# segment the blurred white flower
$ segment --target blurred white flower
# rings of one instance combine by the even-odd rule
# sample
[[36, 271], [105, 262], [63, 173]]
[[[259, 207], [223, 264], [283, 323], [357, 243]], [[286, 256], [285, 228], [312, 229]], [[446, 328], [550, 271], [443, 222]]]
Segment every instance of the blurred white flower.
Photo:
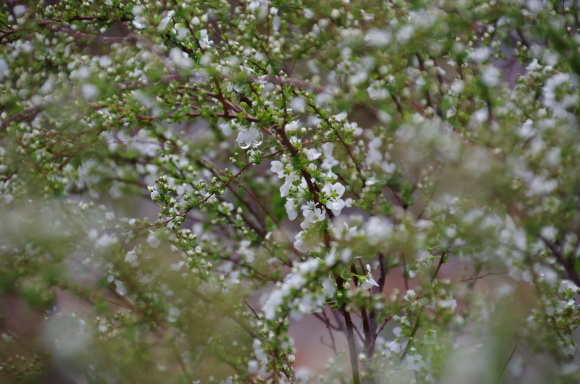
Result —
[[366, 276], [366, 280], [362, 281], [361, 287], [366, 290], [371, 288], [374, 286], [379, 286], [379, 285], [374, 279], [371, 272], [371, 268], [369, 264], [368, 265], [367, 263], [366, 268], [368, 272]]

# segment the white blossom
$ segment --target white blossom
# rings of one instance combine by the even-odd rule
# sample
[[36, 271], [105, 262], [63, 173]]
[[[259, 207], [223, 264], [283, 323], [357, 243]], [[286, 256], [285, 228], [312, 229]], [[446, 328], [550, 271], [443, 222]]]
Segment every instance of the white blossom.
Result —
[[147, 241], [149, 245], [153, 248], [157, 248], [160, 244], [160, 239], [156, 236], [154, 232], [150, 232], [150, 233], [147, 238]]
[[388, 45], [391, 40], [391, 36], [390, 32], [383, 30], [373, 28], [367, 32], [365, 38], [365, 42], [372, 46], [377, 47], [384, 47]]
[[369, 264], [368, 265], [367, 263], [366, 268], [368, 272], [366, 276], [366, 280], [362, 281], [361, 287], [366, 290], [371, 288], [374, 286], [379, 286], [379, 285], [374, 279], [371, 272], [371, 268]]
[[501, 74], [500, 70], [493, 66], [489, 66], [483, 70], [481, 77], [482, 81], [486, 86], [493, 87], [498, 85], [501, 79], [501, 77], [500, 79]]
[[407, 367], [410, 370], [420, 371], [421, 369], [425, 369], [426, 367], [426, 363], [422, 360], [422, 356], [418, 355], [410, 355], [406, 357]]
[[319, 158], [322, 155], [315, 149], [306, 149], [304, 151], [309, 161], [313, 161]]
[[94, 84], [88, 83], [82, 84], [81, 91], [84, 99], [88, 101], [90, 101], [97, 97], [98, 93], [98, 89]]
[[416, 298], [416, 294], [414, 290], [408, 290], [405, 295], [404, 298], [405, 300], [410, 301]]
[[298, 214], [297, 207], [297, 203], [295, 199], [290, 198], [286, 201], [285, 206], [285, 208], [287, 213], [290, 220], [295, 220]]
[[305, 210], [303, 205], [302, 210], [303, 208], [304, 221], [300, 224], [301, 228], [305, 229], [309, 227], [313, 223], [315, 223], [326, 219], [326, 214], [319, 208], [311, 207], [307, 207]]
[[253, 126], [249, 128], [242, 128], [239, 132], [236, 140], [242, 149], [246, 149], [253, 145], [259, 145], [262, 139], [261, 134], [259, 130]]

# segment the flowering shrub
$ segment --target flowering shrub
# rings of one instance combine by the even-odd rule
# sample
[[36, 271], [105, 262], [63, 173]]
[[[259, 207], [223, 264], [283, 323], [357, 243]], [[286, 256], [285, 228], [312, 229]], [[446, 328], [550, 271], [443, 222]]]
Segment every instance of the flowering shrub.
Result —
[[[262, 0], [107, 0], [35, 2], [6, 2], [0, 6], [0, 205], [0, 374], [3, 382], [61, 376], [88, 383], [297, 383], [470, 383], [579, 381], [580, 369], [574, 332], [580, 321], [577, 300], [580, 283], [580, 139], [577, 119], [580, 67], [578, 2], [537, 0], [480, 1]], [[309, 343], [327, 345], [330, 356], [325, 368], [300, 358], [310, 346], [296, 343], [291, 335], [305, 316], [321, 321]]]

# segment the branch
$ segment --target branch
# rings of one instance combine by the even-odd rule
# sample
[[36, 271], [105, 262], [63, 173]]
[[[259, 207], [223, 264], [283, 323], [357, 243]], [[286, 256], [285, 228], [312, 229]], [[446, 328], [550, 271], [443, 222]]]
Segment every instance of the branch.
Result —
[[484, 274], [462, 279], [455, 283], [456, 284], [469, 281], [476, 280], [483, 278], [487, 276], [494, 275], [506, 274], [508, 272], [491, 272]]
[[62, 32], [71, 36], [76, 40], [80, 40], [84, 39], [98, 42], [111, 44], [115, 43], [132, 42], [136, 42], [138, 38], [134, 35], [130, 35], [126, 37], [113, 37], [97, 35], [82, 33], [73, 29], [69, 26], [63, 24], [59, 24], [51, 21], [41, 21], [38, 25], [44, 26], [48, 26], [53, 30], [58, 32]]
[[431, 282], [433, 282], [437, 276], [441, 267], [444, 262], [444, 259], [446, 255], [446, 253], [445, 251], [440, 255], [440, 259], [435, 272], [431, 279]]
[[[356, 344], [354, 334], [354, 325], [350, 313], [347, 309], [346, 303], [343, 303], [341, 307], [341, 312], [345, 320], [346, 326], [347, 340], [349, 348], [350, 361], [352, 370], [354, 384], [361, 384], [360, 377]], [[344, 282], [343, 278], [339, 275], [335, 273], [335, 277], [338, 289], [341, 291], [344, 289]]]
[[555, 257], [559, 264], [563, 266], [568, 275], [569, 278], [574, 282], [576, 286], [580, 287], [580, 274], [576, 270], [574, 266], [574, 260], [570, 257], [566, 258], [562, 253], [553, 243], [549, 241], [544, 237], [540, 235], [539, 237], [542, 241], [550, 250]]
[[8, 125], [14, 121], [19, 120], [24, 120], [34, 116], [40, 112], [46, 107], [43, 106], [36, 106], [38, 107], [28, 108], [12, 116], [5, 120], [0, 123], [0, 128], [3, 129], [7, 127]]

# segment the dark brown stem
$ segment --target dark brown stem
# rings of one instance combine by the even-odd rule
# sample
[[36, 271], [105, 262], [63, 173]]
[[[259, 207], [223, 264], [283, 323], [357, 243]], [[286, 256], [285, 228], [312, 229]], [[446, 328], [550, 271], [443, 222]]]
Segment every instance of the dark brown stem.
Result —
[[580, 287], [580, 274], [576, 270], [574, 266], [574, 260], [570, 257], [565, 257], [559, 248], [553, 243], [541, 235], [540, 238], [545, 245], [549, 248], [551, 252], [555, 257], [557, 261], [565, 270], [569, 278], [574, 282], [576, 286]]
[[[349, 352], [354, 384], [361, 384], [357, 353], [357, 351], [354, 334], [354, 325], [350, 313], [347, 309], [346, 303], [343, 303], [341, 307], [341, 312], [345, 320], [346, 326], [347, 340], [349, 348]], [[344, 291], [344, 281], [340, 275], [336, 274], [335, 276], [337, 287], [340, 291]]]
[[438, 264], [436, 270], [431, 279], [431, 282], [433, 282], [437, 276], [442, 265], [443, 265], [446, 254], [446, 252], [444, 252], [440, 255], [440, 259]]

